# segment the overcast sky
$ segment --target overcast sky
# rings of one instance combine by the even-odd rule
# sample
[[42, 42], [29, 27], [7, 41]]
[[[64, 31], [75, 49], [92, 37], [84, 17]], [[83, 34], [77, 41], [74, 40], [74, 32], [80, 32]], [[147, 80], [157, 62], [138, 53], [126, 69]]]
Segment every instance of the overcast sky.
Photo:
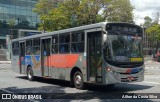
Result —
[[144, 22], [144, 18], [145, 16], [149, 16], [150, 17], [154, 20], [156, 15], [157, 14], [155, 13], [160, 11], [160, 0], [130, 0], [132, 5], [135, 7], [134, 12], [133, 10], [134, 14], [134, 19], [137, 25], [138, 24], [139, 24]]

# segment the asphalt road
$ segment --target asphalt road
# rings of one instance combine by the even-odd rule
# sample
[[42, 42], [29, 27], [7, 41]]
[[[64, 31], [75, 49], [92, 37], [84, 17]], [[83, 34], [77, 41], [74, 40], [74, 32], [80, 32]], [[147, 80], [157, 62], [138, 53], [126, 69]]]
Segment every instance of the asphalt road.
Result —
[[[37, 100], [16, 100], [16, 102], [19, 101], [36, 101], [47, 102], [45, 101], [52, 102], [52, 101], [61, 102], [71, 101], [72, 102], [76, 101], [83, 102], [81, 101], [96, 102], [104, 101], [111, 102], [111, 101], [118, 102], [122, 102], [126, 101], [133, 102], [137, 101], [140, 102], [146, 102], [160, 101], [160, 99], [111, 99], [113, 98], [120, 97], [126, 94], [131, 93], [132, 93], [132, 97], [134, 95], [138, 95], [142, 93], [154, 93], [159, 93], [159, 97], [160, 95], [160, 78], [159, 80], [160, 74], [159, 76], [160, 69], [155, 67], [160, 67], [160, 63], [149, 61], [145, 63], [146, 70], [145, 68], [145, 79], [143, 82], [139, 82], [127, 84], [118, 84], [113, 87], [108, 87], [100, 85], [88, 85], [86, 90], [79, 90], [75, 88], [73, 88], [69, 86], [69, 82], [50, 79], [37, 78], [35, 81], [31, 82], [27, 80], [26, 76], [17, 74], [17, 73], [11, 71], [10, 68], [10, 64], [0, 64], [0, 93], [46, 93], [44, 94], [52, 93], [48, 95], [55, 96], [57, 96], [52, 98], [56, 98], [57, 99]], [[98, 95], [101, 94], [105, 93], [106, 100], [104, 97], [98, 97], [104, 95]], [[66, 99], [70, 97], [74, 99]], [[65, 99], [61, 99], [61, 98], [65, 98]], [[155, 68], [150, 68], [153, 67]]]

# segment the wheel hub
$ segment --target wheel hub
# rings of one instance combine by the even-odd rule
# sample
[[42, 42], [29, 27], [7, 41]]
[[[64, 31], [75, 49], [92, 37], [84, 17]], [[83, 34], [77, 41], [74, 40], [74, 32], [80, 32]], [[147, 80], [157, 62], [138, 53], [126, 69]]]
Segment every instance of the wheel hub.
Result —
[[31, 71], [30, 69], [28, 72], [28, 76], [30, 80], [32, 78]]
[[77, 85], [80, 85], [81, 83], [81, 77], [82, 76], [78, 75], [75, 77], [75, 81]]

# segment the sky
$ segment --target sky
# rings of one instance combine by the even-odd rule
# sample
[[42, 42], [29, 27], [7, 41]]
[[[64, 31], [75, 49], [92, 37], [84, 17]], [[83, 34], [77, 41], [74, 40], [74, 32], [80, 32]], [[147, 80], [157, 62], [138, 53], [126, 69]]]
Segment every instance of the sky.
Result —
[[160, 12], [160, 0], [130, 0], [132, 5], [133, 5], [135, 9], [134, 8], [133, 14], [134, 12], [134, 20], [136, 24], [140, 25], [142, 23], [143, 25], [144, 21], [144, 17], [147, 16], [151, 17], [153, 21], [155, 19], [156, 13], [156, 12]]

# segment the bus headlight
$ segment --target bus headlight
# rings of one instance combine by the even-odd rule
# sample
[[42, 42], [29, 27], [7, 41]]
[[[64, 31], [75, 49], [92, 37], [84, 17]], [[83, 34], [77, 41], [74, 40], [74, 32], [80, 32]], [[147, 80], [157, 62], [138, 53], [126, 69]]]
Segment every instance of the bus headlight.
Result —
[[108, 67], [107, 66], [106, 71], [110, 72], [112, 70], [110, 69], [112, 68]]
[[114, 75], [117, 73], [109, 67], [108, 68], [107, 66], [106, 71], [109, 72]]

